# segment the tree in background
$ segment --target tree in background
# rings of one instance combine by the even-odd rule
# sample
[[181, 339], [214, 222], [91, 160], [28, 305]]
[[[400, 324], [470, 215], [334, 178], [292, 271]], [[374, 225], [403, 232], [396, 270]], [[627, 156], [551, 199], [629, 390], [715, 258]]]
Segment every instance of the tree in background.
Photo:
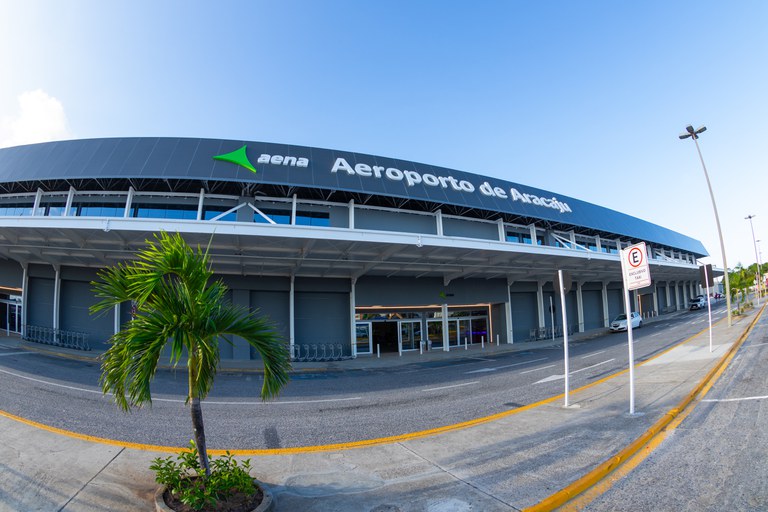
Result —
[[220, 359], [219, 342], [222, 338], [232, 344], [230, 336], [239, 336], [255, 348], [263, 360], [264, 380], [260, 395], [263, 400], [275, 397], [287, 382], [290, 365], [288, 349], [271, 325], [264, 319], [225, 300], [227, 288], [221, 280], [211, 282], [213, 275], [208, 251], [190, 248], [178, 232], [172, 235], [162, 232], [137, 255], [138, 259], [102, 270], [98, 275], [102, 282], [92, 282], [93, 290], [100, 301], [91, 307], [91, 313], [104, 313], [119, 304], [129, 301], [135, 303], [135, 316], [116, 334], [110, 338], [111, 346], [104, 355], [100, 383], [104, 394], [112, 393], [117, 404], [125, 411], [151, 403], [150, 383], [155, 374], [161, 353], [168, 343], [171, 347], [170, 362], [175, 366], [185, 357], [188, 371], [188, 402], [201, 465], [210, 476], [201, 404], [211, 389]]

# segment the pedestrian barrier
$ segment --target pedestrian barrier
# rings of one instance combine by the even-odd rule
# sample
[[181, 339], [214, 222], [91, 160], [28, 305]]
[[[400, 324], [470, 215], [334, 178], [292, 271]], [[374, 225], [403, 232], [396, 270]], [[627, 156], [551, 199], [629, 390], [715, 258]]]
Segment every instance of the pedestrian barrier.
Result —
[[57, 329], [32, 325], [25, 325], [25, 327], [23, 339], [33, 342], [74, 349], [87, 351], [91, 350], [88, 340], [88, 334], [80, 332]]
[[342, 344], [294, 344], [292, 357], [293, 361], [302, 362], [340, 361], [352, 358], [351, 354], [344, 355], [344, 349]]

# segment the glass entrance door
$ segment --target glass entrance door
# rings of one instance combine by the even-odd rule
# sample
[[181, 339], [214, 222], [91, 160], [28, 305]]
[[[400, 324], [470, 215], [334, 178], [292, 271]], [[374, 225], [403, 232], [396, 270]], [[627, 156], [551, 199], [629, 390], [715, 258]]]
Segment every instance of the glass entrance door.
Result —
[[0, 311], [4, 310], [4, 317], [6, 334], [14, 333], [19, 334], [21, 333], [21, 324], [22, 318], [21, 311], [22, 305], [13, 301], [2, 300], [0, 306], [3, 306]]
[[421, 326], [421, 320], [409, 320], [407, 321], [400, 321], [400, 327], [399, 331], [401, 348], [403, 351], [412, 350], [417, 350], [422, 339]]
[[372, 326], [371, 322], [358, 322], [356, 325], [356, 350], [357, 354], [371, 354], [372, 348], [372, 338], [371, 334], [372, 330]]

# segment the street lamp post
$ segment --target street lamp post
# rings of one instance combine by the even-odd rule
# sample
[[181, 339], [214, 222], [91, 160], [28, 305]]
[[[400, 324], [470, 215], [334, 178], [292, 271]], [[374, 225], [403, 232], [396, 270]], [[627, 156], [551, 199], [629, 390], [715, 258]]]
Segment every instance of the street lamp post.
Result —
[[749, 221], [753, 240], [753, 244], [755, 252], [757, 270], [756, 268], [757, 301], [757, 305], [760, 306], [761, 286], [762, 275], [760, 267], [760, 260], [757, 249], [757, 244], [755, 238], [753, 225], [752, 220], [755, 216], [751, 214], [744, 218]]
[[705, 131], [707, 127], [703, 126], [695, 130], [691, 125], [686, 127], [686, 133], [679, 135], [680, 139], [692, 138], [695, 144], [703, 169], [710, 195], [714, 212], [719, 238], [724, 268], [724, 273], [725, 291], [727, 312], [728, 326], [732, 326], [732, 318], [731, 303], [729, 279], [725, 248], [715, 199], [709, 177], [707, 171], [698, 143], [698, 138], [699, 134]]

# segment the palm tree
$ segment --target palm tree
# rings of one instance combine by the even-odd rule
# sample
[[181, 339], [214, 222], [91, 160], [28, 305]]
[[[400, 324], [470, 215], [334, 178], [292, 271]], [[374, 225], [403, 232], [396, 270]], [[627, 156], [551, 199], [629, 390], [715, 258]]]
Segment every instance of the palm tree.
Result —
[[260, 395], [263, 400], [274, 397], [287, 382], [290, 365], [288, 350], [271, 325], [263, 318], [251, 314], [247, 309], [234, 306], [224, 299], [227, 289], [221, 280], [210, 282], [213, 275], [208, 251], [193, 250], [178, 233], [172, 235], [162, 232], [137, 254], [138, 259], [101, 270], [98, 275], [102, 282], [92, 282], [94, 294], [101, 300], [90, 308], [91, 313], [105, 313], [116, 305], [129, 301], [135, 303], [135, 315], [120, 331], [110, 338], [111, 346], [103, 356], [100, 384], [104, 393], [112, 393], [117, 404], [125, 411], [151, 403], [150, 382], [154, 376], [161, 353], [167, 343], [171, 345], [171, 362], [174, 366], [185, 356], [188, 370], [188, 402], [201, 466], [210, 475], [201, 405], [211, 389], [220, 359], [219, 340], [223, 338], [231, 343], [225, 336], [240, 336], [256, 349], [263, 359], [264, 379]]

